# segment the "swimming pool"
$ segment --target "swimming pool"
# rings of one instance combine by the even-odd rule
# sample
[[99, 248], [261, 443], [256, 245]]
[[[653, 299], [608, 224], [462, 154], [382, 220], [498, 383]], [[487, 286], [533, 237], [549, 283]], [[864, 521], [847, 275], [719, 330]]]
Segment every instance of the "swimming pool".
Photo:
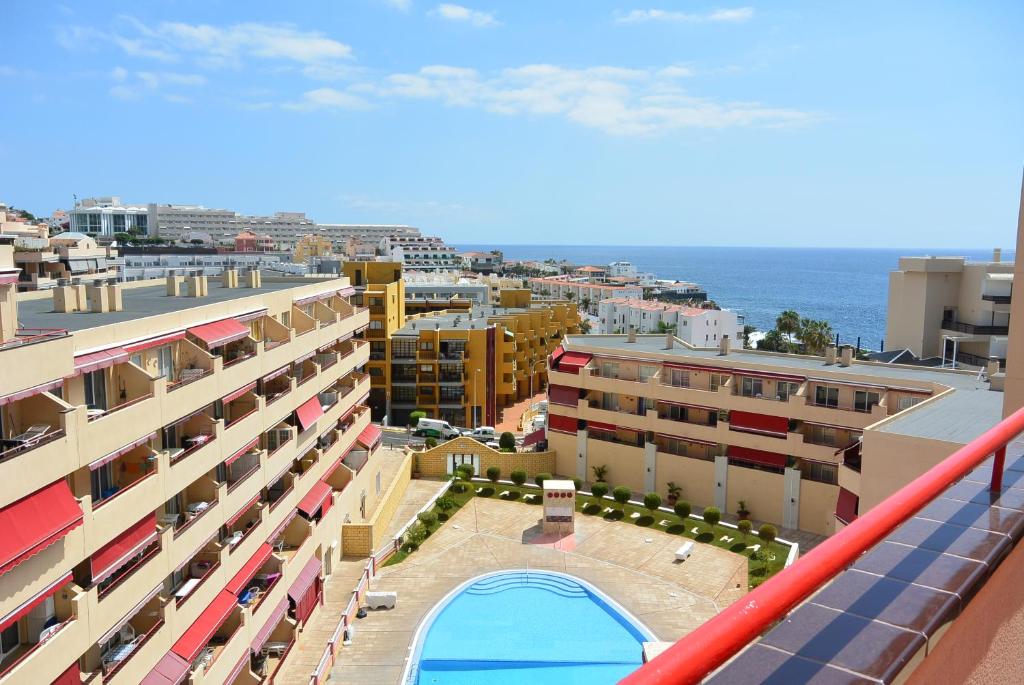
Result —
[[615, 683], [642, 663], [642, 643], [654, 639], [650, 631], [594, 587], [569, 575], [547, 571], [506, 571], [473, 578], [448, 595], [427, 616], [417, 632], [404, 682], [410, 685], [448, 685], [529, 683], [533, 685], [576, 683]]

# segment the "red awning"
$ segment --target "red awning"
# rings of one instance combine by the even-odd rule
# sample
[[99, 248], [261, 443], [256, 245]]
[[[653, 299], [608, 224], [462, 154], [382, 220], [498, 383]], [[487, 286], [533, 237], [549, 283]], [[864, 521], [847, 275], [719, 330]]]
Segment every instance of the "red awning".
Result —
[[577, 407], [580, 394], [578, 388], [556, 385], [549, 385], [548, 390], [548, 396], [551, 403], [564, 405], [568, 406]]
[[258, 319], [264, 317], [267, 313], [267, 309], [262, 309], [245, 314], [233, 317], [238, 321], [244, 323]]
[[331, 495], [332, 489], [328, 484], [322, 481], [317, 481], [310, 489], [298, 504], [298, 510], [308, 517], [312, 517], [316, 513], [327, 498]]
[[226, 404], [236, 399], [237, 399], [256, 388], [256, 383], [254, 382], [236, 390], [222, 398], [222, 403]]
[[81, 673], [77, 659], [72, 665], [50, 684], [53, 685], [81, 685]]
[[238, 661], [229, 673], [223, 682], [226, 683], [234, 683], [239, 674], [250, 665], [251, 658], [249, 653], [245, 652]]
[[557, 370], [563, 372], [578, 374], [579, 370], [592, 360], [593, 355], [584, 353], [574, 352], [565, 352], [561, 357], [557, 365]]
[[89, 464], [88, 467], [90, 471], [94, 471], [106, 464], [140, 446], [148, 443], [157, 437], [157, 432], [152, 433], [139, 439], [129, 444], [122, 447]]
[[83, 521], [83, 514], [66, 481], [62, 479], [0, 509], [0, 558], [0, 575], [8, 572], [27, 559], [60, 540]]
[[587, 421], [587, 430], [592, 429], [608, 431], [612, 432], [616, 431], [616, 425], [601, 422], [593, 421]]
[[319, 576], [321, 569], [321, 560], [314, 556], [307, 563], [299, 573], [296, 580], [289, 589], [287, 594], [294, 602], [298, 603], [314, 583]]
[[39, 394], [43, 392], [63, 387], [64, 379], [58, 379], [1, 397], [0, 398], [0, 407], [12, 402]]
[[75, 374], [80, 374], [87, 373], [112, 366], [127, 361], [129, 356], [123, 348], [116, 347], [105, 350], [90, 353], [84, 355], [76, 356], [74, 362], [74, 370]]
[[299, 422], [303, 430], [308, 430], [320, 418], [324, 415], [323, 409], [320, 403], [318, 396], [314, 396], [305, 402], [296, 409], [296, 414]]
[[559, 344], [552, 352], [550, 358], [550, 368], [556, 368], [560, 359], [564, 355], [565, 351], [563, 347]]
[[259, 495], [256, 495], [244, 505], [232, 516], [224, 524], [229, 527], [235, 524], [259, 499]]
[[285, 366], [280, 368], [263, 377], [262, 380], [265, 383], [286, 373], [290, 370], [290, 365]]
[[251, 645], [251, 651], [258, 654], [268, 640], [273, 631], [277, 626], [285, 615], [288, 608], [288, 600], [286, 596], [280, 602], [274, 610], [268, 620], [256, 635]]
[[528, 447], [536, 444], [543, 440], [545, 431], [541, 428], [525, 436], [522, 443], [522, 447]]
[[229, 466], [251, 450], [254, 447], [258, 444], [260, 438], [256, 438], [246, 445], [244, 446], [231, 456], [224, 461], [225, 466]]
[[190, 669], [190, 663], [173, 652], [168, 652], [156, 665], [150, 673], [141, 681], [141, 685], [179, 685], [186, 680]]
[[851, 523], [858, 518], [859, 497], [855, 494], [843, 488], [840, 488], [837, 502], [836, 517], [847, 524]]
[[172, 646], [171, 651], [189, 662], [195, 659], [212, 638], [214, 634], [226, 621], [237, 605], [237, 597], [229, 592], [221, 591], [193, 624], [189, 627], [178, 641]]
[[733, 410], [729, 414], [730, 429], [766, 434], [781, 437], [787, 437], [789, 421], [787, 417], [773, 416]]
[[269, 559], [273, 552], [272, 548], [268, 543], [263, 543], [256, 552], [226, 585], [225, 590], [235, 595], [239, 594], [253, 578], [265, 562]]
[[187, 329], [188, 333], [205, 343], [208, 349], [212, 349], [248, 336], [250, 332], [248, 327], [234, 319], [230, 318]]
[[38, 593], [1, 619], [0, 620], [0, 631], [5, 630], [22, 618], [54, 594], [64, 585], [72, 579], [72, 573], [68, 572], [51, 583]]
[[94, 583], [98, 583], [106, 579], [122, 567], [130, 560], [151, 544], [156, 541], [158, 534], [156, 528], [156, 513], [151, 513], [116, 537], [98, 550], [91, 556], [92, 579]]
[[577, 434], [578, 422], [576, 418], [552, 414], [548, 414], [548, 430]]
[[729, 446], [727, 450], [727, 455], [730, 459], [734, 459], [751, 463], [778, 468], [784, 468], [786, 464], [787, 459], [786, 455], [766, 451], [734, 446]]
[[186, 334], [184, 330], [178, 332], [172, 333], [129, 344], [122, 347], [129, 354], [148, 349], [168, 344], [184, 338]]
[[378, 426], [370, 423], [359, 435], [357, 438], [357, 442], [369, 449], [373, 449], [381, 440], [383, 435], [381, 428]]

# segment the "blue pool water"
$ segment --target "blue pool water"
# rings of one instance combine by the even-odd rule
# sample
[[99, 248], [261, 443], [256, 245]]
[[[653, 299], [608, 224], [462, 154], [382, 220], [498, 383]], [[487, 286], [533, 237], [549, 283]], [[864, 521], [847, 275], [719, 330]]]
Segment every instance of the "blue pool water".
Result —
[[412, 683], [419, 685], [448, 685], [529, 683], [535, 685], [574, 683], [591, 684], [614, 683], [641, 665], [643, 641], [653, 639], [645, 628], [634, 624], [585, 583], [564, 575], [537, 571], [515, 571], [489, 575], [470, 583], [438, 609], [422, 630], [413, 654]]

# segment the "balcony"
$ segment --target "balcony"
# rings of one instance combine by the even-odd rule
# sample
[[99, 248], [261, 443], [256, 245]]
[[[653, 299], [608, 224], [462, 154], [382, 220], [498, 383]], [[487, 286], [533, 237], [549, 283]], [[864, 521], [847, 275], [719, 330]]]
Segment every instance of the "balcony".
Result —
[[99, 644], [101, 671], [105, 682], [112, 679], [142, 648], [164, 624], [161, 598], [156, 594], [132, 616], [122, 623], [106, 641]]
[[973, 335], [1008, 335], [1009, 330], [1009, 326], [981, 325], [971, 324], [950, 320], [943, 320], [941, 324], [941, 329]]
[[15, 682], [33, 682], [33, 678], [55, 678], [68, 667], [64, 660], [54, 658], [68, 648], [73, 649], [84, 641], [89, 633], [85, 620], [79, 620], [79, 615], [83, 612], [84, 592], [75, 585], [69, 574], [45, 592], [48, 596], [39, 605], [17, 620], [17, 645], [4, 645], [6, 652], [0, 667], [0, 680]]
[[992, 302], [998, 304], [1011, 304], [1012, 296], [1008, 294], [1003, 295], [989, 294], [982, 294], [981, 299], [985, 301]]
[[183, 605], [200, 590], [221, 566], [221, 554], [216, 543], [212, 541], [190, 557], [187, 563], [178, 571], [172, 574], [172, 585], [168, 595], [174, 598], [175, 605], [179, 608]]
[[[990, 358], [965, 352], [958, 351], [956, 357], [956, 361], [963, 364], [980, 368], [987, 368]], [[1001, 370], [1005, 370], [1006, 364], [1006, 358], [997, 358]]]
[[137, 519], [140, 512], [151, 511], [154, 503], [161, 500], [161, 484], [157, 476], [157, 453], [146, 443], [132, 449], [125, 454], [89, 471], [90, 480], [92, 540], [107, 540], [123, 530], [126, 521]]
[[14, 337], [0, 342], [0, 355], [4, 372], [0, 381], [0, 396], [5, 396], [71, 376], [73, 372], [73, 348], [71, 336], [64, 329], [28, 329], [22, 328], [17, 330]]
[[313, 523], [295, 514], [293, 509], [283, 528], [269, 542], [274, 549], [276, 555], [284, 559], [287, 564], [293, 559], [306, 541], [311, 537], [313, 529]]
[[74, 427], [78, 425], [78, 412], [85, 409], [75, 409], [46, 391], [0, 406], [0, 423], [4, 432], [0, 441], [0, 502], [11, 502], [27, 491], [34, 491], [77, 469], [76, 451], [69, 448], [69, 440], [74, 440]]

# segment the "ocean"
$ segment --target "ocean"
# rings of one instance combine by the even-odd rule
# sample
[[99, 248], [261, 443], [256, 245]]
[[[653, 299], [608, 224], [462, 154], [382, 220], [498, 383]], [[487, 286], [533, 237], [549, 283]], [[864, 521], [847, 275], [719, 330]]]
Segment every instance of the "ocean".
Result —
[[[606, 265], [613, 261], [630, 261], [640, 272], [653, 272], [658, 278], [691, 281], [701, 285], [721, 307], [735, 310], [745, 316], [746, 322], [761, 330], [771, 329], [780, 311], [792, 308], [805, 317], [828, 320], [843, 344], [856, 344], [859, 337], [862, 348], [880, 350], [885, 335], [888, 281], [888, 273], [897, 268], [900, 255], [956, 255], [975, 260], [991, 259], [991, 250], [868, 249], [645, 246], [477, 245], [458, 245], [460, 251], [501, 249], [506, 260], [562, 258], [574, 264]], [[1003, 260], [1012, 261], [1014, 253], [1004, 251]]]

